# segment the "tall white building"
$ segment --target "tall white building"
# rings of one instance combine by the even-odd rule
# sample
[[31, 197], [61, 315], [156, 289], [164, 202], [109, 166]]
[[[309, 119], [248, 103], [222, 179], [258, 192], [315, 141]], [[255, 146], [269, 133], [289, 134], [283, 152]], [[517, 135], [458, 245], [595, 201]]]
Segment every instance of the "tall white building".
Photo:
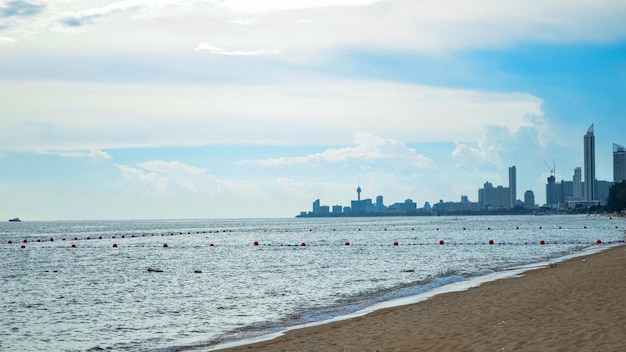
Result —
[[594, 125], [592, 124], [589, 128], [584, 136], [584, 166], [585, 198], [588, 201], [594, 201], [597, 197], [596, 193], [595, 162], [595, 146]]

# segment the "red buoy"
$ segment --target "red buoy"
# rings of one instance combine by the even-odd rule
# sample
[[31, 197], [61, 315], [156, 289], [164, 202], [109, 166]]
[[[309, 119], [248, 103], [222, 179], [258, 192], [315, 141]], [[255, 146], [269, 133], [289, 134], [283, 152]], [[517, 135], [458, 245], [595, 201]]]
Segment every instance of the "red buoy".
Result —
[[77, 240], [79, 239], [76, 237], [74, 237], [75, 242]]
[[582, 227], [585, 229], [587, 229], [587, 226]]
[[25, 245], [20, 245], [22, 246], [19, 248], [24, 249], [27, 247]]
[[25, 240], [24, 238], [23, 243], [27, 243], [28, 242], [26, 238]]
[[118, 246], [115, 242], [112, 246], [114, 248], [118, 248]]
[[75, 244], [71, 244], [71, 248], [76, 248], [76, 245]]
[[167, 248], [168, 247], [167, 243], [164, 243], [163, 246], [163, 248]]
[[86, 238], [86, 240], [90, 240], [91, 239], [88, 235]]
[[349, 246], [351, 244], [349, 242], [345, 242], [345, 246]]
[[259, 244], [259, 242], [258, 241], [254, 241], [253, 245], [256, 246], [260, 245]]
[[42, 241], [39, 239], [37, 239], [36, 242], [39, 243]]
[[540, 245], [545, 245], [545, 241], [544, 240], [540, 240]]
[[491, 230], [491, 227], [488, 227], [487, 230]]
[[489, 242], [490, 245], [493, 245], [494, 244], [494, 240], [492, 239], [490, 239]]
[[49, 240], [51, 242], [55, 241], [53, 240], [55, 239], [51, 237]]
[[519, 230], [519, 226], [516, 226], [516, 230]]
[[214, 244], [212, 243], [208, 246], [210, 247], [214, 247]]
[[394, 246], [398, 246], [399, 244], [396, 240], [393, 244]]
[[596, 242], [596, 244], [602, 244], [602, 242], [599, 238]]
[[306, 245], [305, 241], [304, 243], [303, 241], [300, 246], [305, 247]]
[[7, 243], [9, 244], [11, 244], [14, 243], [10, 240], [9, 239]]
[[539, 226], [540, 231], [542, 228], [542, 226]]
[[558, 228], [559, 230], [563, 228], [561, 227], [560, 225]]
[[102, 236], [99, 236], [98, 239], [101, 240], [102, 240]]
[[440, 245], [444, 245], [445, 241], [444, 243], [444, 240], [440, 240], [439, 243]]

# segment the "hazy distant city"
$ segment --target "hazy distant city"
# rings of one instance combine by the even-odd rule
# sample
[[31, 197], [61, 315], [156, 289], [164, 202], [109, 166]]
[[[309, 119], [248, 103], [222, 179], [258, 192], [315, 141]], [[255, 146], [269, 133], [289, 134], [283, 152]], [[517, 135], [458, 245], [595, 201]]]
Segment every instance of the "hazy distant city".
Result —
[[501, 185], [495, 186], [487, 180], [482, 188], [478, 189], [477, 202], [470, 201], [468, 195], [461, 195], [459, 202], [440, 200], [432, 205], [427, 200], [421, 208], [411, 199], [385, 206], [383, 195], [378, 195], [374, 201], [370, 198], [362, 198], [360, 185], [356, 187], [357, 199], [351, 201], [349, 206], [335, 205], [322, 205], [320, 199], [316, 199], [313, 203], [311, 211], [303, 211], [296, 217], [380, 216], [451, 214], [460, 214], [485, 212], [492, 213], [526, 213], [549, 212], [565, 212], [606, 205], [610, 189], [613, 185], [626, 180], [626, 147], [613, 143], [613, 181], [597, 180], [595, 174], [595, 144], [594, 125], [592, 124], [583, 137], [583, 167], [574, 167], [571, 180], [563, 179], [557, 183], [555, 166], [543, 161], [550, 170], [550, 175], [545, 186], [546, 204], [536, 205], [534, 190], [526, 190], [523, 194], [523, 199], [518, 199], [517, 186], [517, 169], [515, 165], [508, 168], [509, 180], [508, 188]]

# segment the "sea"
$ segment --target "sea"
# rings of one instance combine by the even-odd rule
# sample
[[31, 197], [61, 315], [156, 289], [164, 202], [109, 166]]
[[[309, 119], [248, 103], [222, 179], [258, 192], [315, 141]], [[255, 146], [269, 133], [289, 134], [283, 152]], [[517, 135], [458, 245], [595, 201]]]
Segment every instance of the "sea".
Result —
[[0, 351], [205, 351], [272, 335], [295, 327], [321, 323], [350, 315], [387, 302], [431, 292], [452, 285], [510, 270], [624, 242], [626, 223], [623, 219], [592, 215], [551, 215], [545, 216], [394, 217], [192, 220], [80, 221], [29, 221], [0, 223]]

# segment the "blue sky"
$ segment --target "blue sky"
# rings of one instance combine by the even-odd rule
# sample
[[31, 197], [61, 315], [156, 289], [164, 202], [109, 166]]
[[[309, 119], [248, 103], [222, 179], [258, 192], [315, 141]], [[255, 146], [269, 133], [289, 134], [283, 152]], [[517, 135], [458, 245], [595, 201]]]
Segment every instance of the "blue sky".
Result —
[[485, 182], [508, 186], [508, 166], [517, 166], [517, 198], [530, 188], [539, 203], [545, 202], [545, 179], [551, 173], [545, 163], [556, 163], [556, 178], [570, 180], [575, 167], [582, 166], [584, 133], [594, 123], [598, 179], [612, 181], [612, 143], [626, 145], [626, 1], [472, 1], [278, 0], [256, 1], [200, 0], [44, 1], [0, 1], [0, 218], [20, 217], [27, 220], [88, 219], [288, 217], [310, 209], [315, 198], [328, 205], [348, 205], [359, 182], [365, 197], [384, 196], [386, 205], [410, 198], [419, 204], [459, 200], [462, 194], [477, 202], [477, 189]]

